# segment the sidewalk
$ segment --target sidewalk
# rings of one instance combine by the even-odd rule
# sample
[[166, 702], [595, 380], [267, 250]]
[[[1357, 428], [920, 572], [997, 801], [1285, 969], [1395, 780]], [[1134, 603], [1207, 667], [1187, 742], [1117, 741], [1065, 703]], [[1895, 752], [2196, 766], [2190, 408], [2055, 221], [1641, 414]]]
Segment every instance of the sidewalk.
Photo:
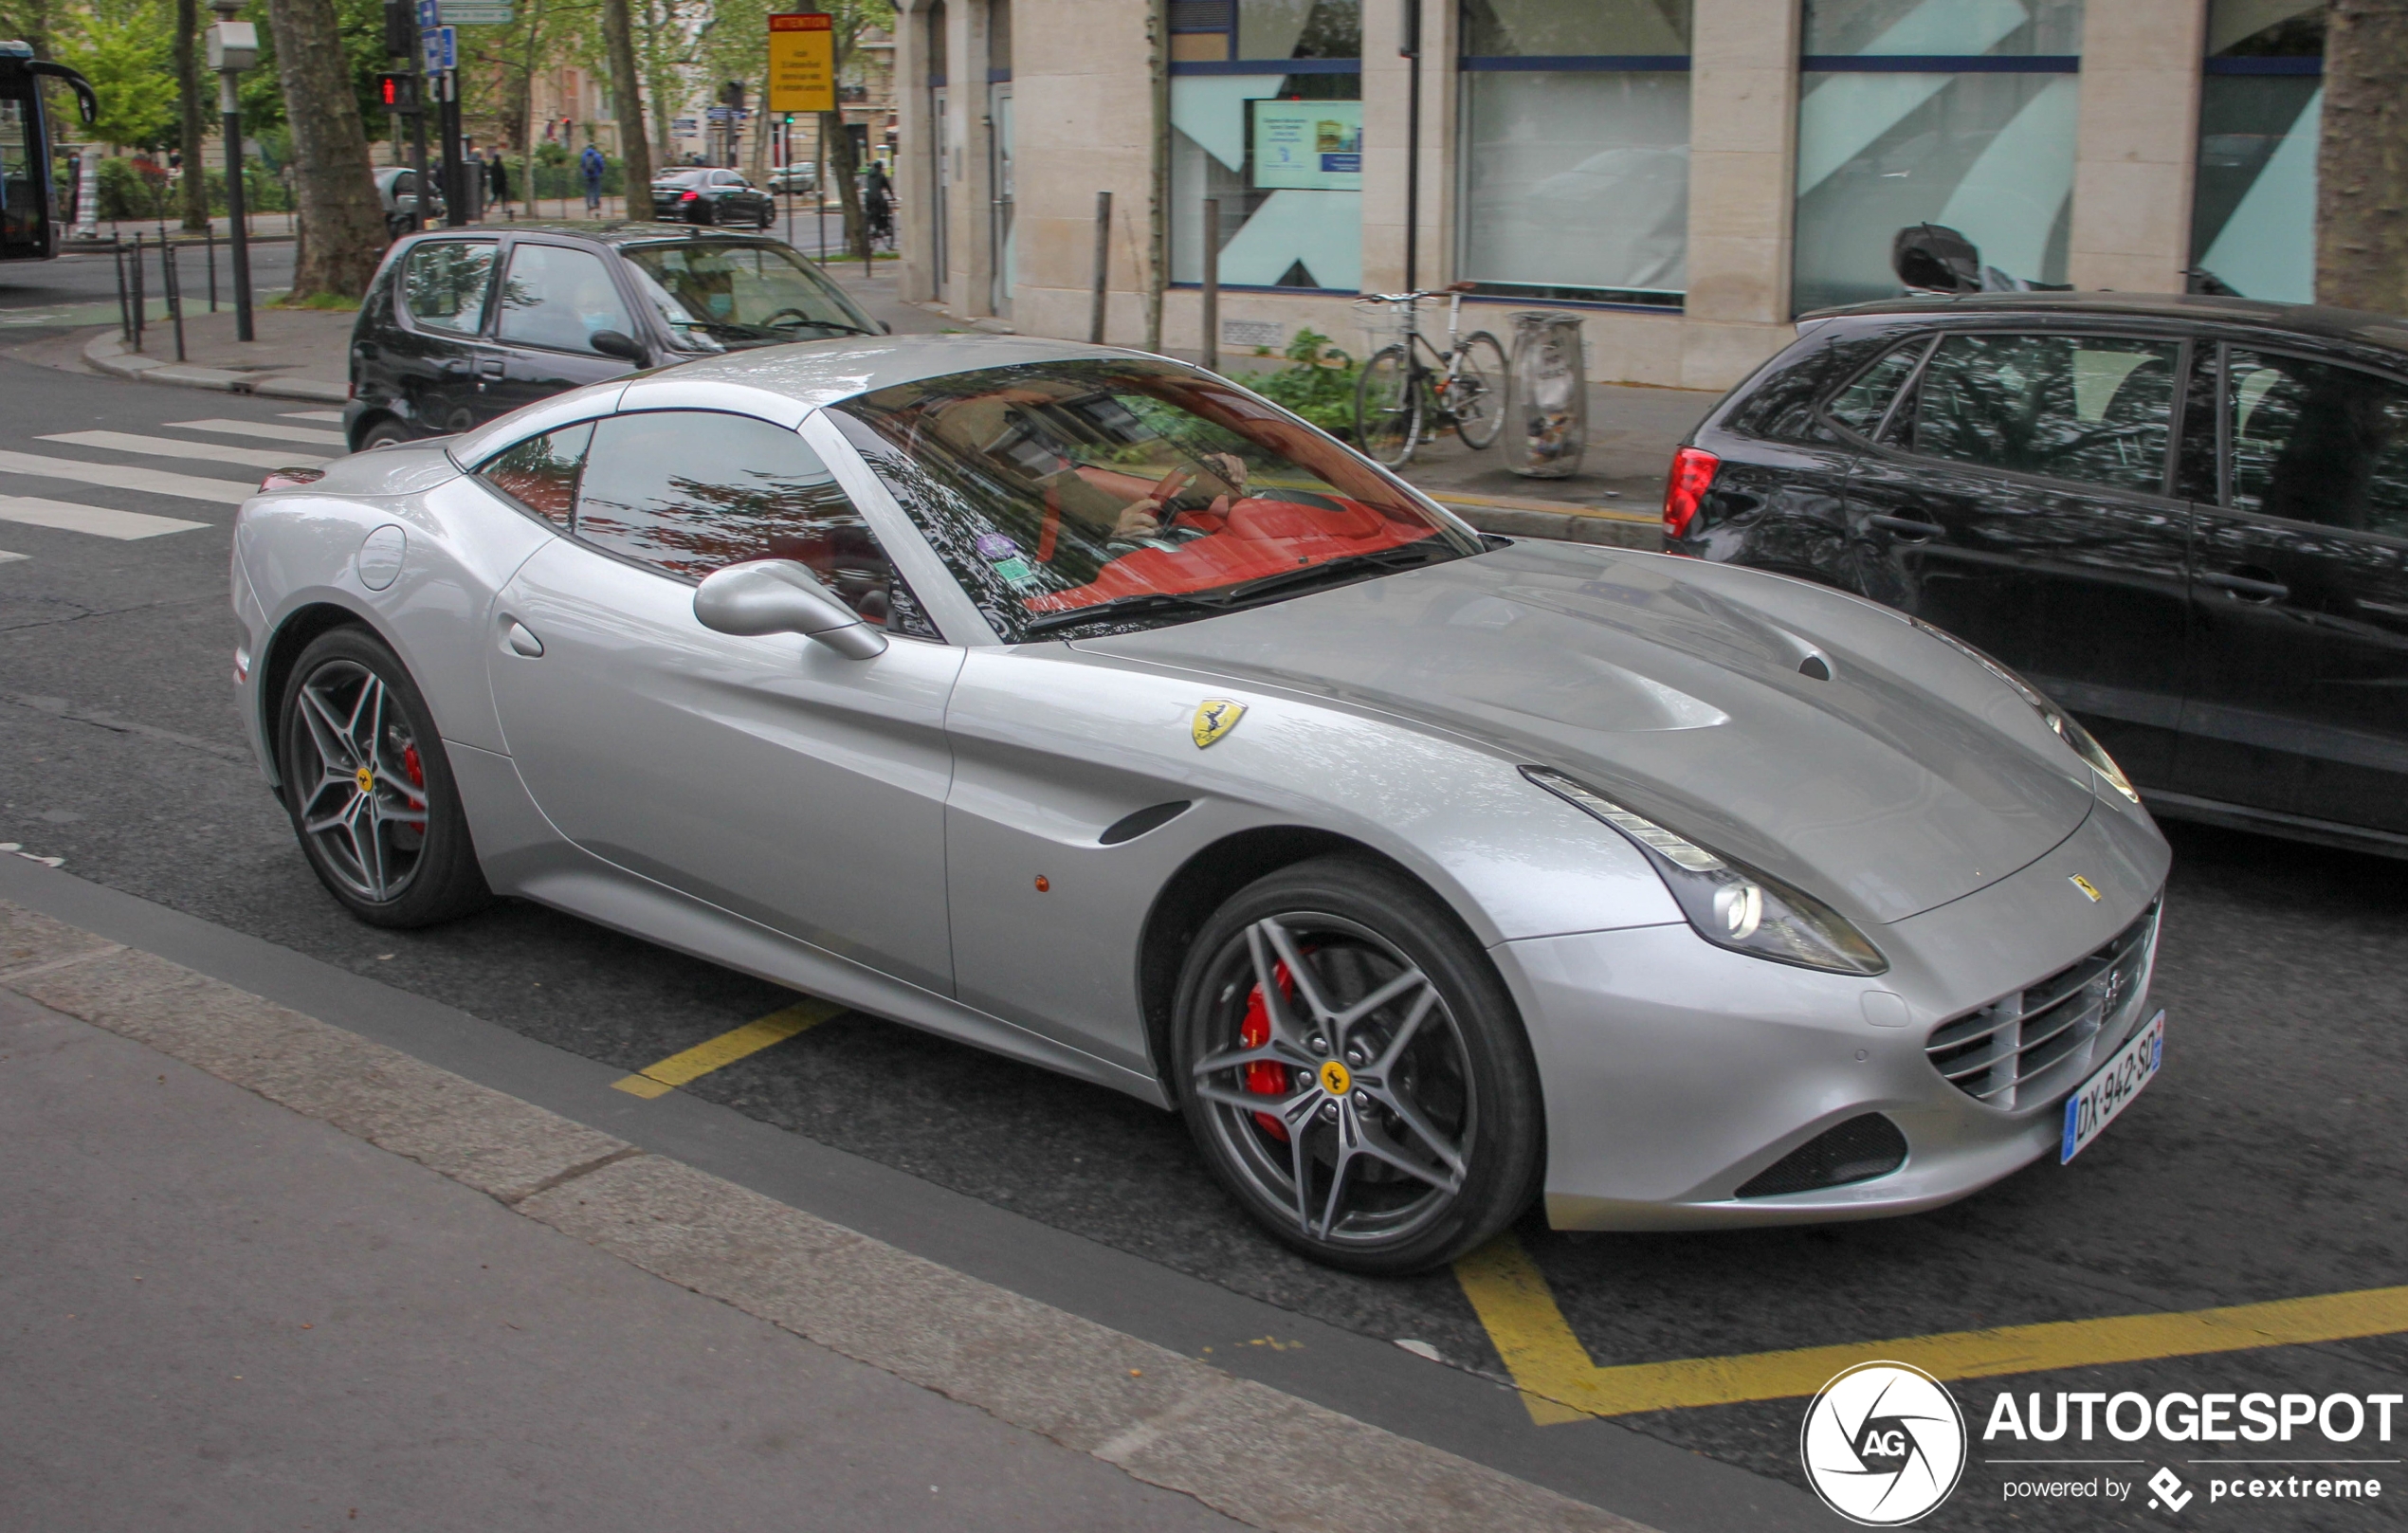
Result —
[[0, 907], [0, 1153], [16, 1173], [0, 1185], [0, 1301], [14, 1322], [0, 1338], [0, 1476], [9, 1525], [226, 1529], [359, 1524], [417, 1530], [829, 1528], [1259, 1528], [1646, 1533], [1596, 1508], [955, 1271], [171, 963], [2, 901]]

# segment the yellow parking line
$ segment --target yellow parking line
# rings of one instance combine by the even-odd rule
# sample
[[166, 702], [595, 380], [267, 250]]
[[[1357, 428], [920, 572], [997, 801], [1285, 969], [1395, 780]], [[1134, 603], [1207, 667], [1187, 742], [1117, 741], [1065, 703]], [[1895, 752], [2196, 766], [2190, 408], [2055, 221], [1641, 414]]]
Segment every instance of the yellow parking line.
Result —
[[1813, 1395], [1842, 1369], [1874, 1359], [1910, 1363], [1942, 1379], [1970, 1378], [2352, 1339], [2408, 1331], [2408, 1286], [2176, 1313], [2145, 1314], [2024, 1325], [1746, 1355], [1613, 1366], [1597, 1366], [1574, 1335], [1539, 1270], [1509, 1234], [1457, 1262], [1456, 1274], [1539, 1425], [1658, 1410], [1730, 1404]]
[[612, 1084], [615, 1088], [642, 1098], [652, 1099], [793, 1036], [844, 1012], [844, 1007], [811, 997], [669, 1057]]

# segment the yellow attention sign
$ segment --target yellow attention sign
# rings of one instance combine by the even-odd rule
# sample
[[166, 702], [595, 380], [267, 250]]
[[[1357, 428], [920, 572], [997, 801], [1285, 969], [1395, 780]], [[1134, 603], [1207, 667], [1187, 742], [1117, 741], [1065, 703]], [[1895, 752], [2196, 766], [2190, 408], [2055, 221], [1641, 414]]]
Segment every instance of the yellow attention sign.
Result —
[[831, 19], [828, 13], [793, 13], [769, 15], [769, 48], [768, 110], [774, 113], [832, 112], [837, 109]]

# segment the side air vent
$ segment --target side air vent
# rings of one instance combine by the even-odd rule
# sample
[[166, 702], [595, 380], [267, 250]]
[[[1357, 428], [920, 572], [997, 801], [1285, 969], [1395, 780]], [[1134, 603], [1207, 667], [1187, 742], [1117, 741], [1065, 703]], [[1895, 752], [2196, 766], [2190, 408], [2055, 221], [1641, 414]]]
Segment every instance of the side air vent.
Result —
[[1803, 675], [1815, 681], [1829, 681], [1833, 675], [1827, 662], [1819, 654], [1809, 654], [1799, 663], [1798, 671]]
[[1741, 1198], [1775, 1196], [1864, 1181], [1890, 1174], [1904, 1165], [1909, 1148], [1902, 1132], [1886, 1115], [1864, 1114], [1837, 1124], [1790, 1153], [1742, 1186], [1736, 1195]]
[[1118, 845], [1140, 837], [1177, 817], [1192, 806], [1192, 801], [1180, 800], [1161, 803], [1133, 812], [1108, 826], [1099, 836], [1099, 844], [1106, 846]]

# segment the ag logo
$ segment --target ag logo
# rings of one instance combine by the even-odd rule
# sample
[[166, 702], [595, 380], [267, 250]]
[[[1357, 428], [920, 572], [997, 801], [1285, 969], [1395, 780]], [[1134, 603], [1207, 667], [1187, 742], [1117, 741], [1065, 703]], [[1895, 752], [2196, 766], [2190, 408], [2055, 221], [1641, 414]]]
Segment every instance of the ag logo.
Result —
[[1912, 1524], [1941, 1505], [1956, 1487], [1966, 1459], [1967, 1431], [1954, 1400], [1938, 1381], [1913, 1366], [1892, 1362], [1868, 1362], [1843, 1372], [1828, 1382], [1810, 1404], [1801, 1434], [1801, 1459], [1811, 1484], [1826, 1504], [1846, 1519], [1863, 1525], [1887, 1527]]

